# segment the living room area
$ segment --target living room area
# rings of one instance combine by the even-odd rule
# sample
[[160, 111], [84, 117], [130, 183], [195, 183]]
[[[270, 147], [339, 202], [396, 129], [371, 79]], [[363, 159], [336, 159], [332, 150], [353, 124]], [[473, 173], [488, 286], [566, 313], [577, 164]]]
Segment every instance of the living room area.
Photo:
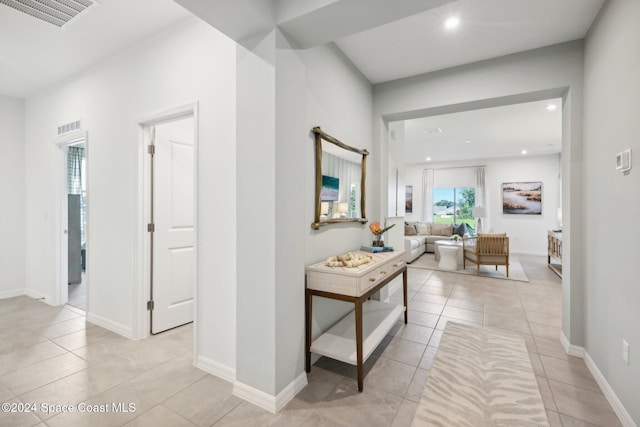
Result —
[[[441, 246], [453, 247], [454, 264], [443, 269], [494, 276], [528, 281], [517, 255], [548, 256], [547, 234], [549, 230], [560, 230], [562, 226], [562, 98], [542, 100], [399, 121], [390, 123], [389, 154], [398, 171], [397, 210], [404, 215], [404, 237], [405, 260], [415, 266], [439, 269]], [[475, 241], [463, 238], [483, 233], [491, 233], [506, 237], [501, 254], [507, 256], [501, 260], [491, 258], [502, 267], [480, 266], [486, 262], [474, 263], [470, 247]]]

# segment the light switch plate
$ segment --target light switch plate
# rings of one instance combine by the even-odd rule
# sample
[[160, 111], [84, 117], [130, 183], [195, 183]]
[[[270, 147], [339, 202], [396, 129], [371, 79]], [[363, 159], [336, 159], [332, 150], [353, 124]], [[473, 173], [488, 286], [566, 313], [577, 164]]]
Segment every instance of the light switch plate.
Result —
[[616, 170], [622, 171], [626, 171], [631, 169], [631, 150], [629, 149], [624, 151], [617, 154], [616, 157]]

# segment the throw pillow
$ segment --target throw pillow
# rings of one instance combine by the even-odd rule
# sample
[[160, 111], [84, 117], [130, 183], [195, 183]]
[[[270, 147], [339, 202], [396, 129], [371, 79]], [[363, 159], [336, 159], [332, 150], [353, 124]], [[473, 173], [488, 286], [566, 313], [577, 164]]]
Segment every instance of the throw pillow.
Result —
[[438, 236], [443, 236], [450, 237], [453, 233], [453, 224], [433, 223], [431, 225], [431, 235]]
[[461, 223], [453, 229], [453, 234], [456, 234], [461, 237], [464, 237], [465, 231], [466, 233], [466, 228], [465, 223]]
[[419, 222], [422, 224], [426, 227], [426, 235], [431, 235], [432, 233], [431, 227], [431, 223], [427, 222]]
[[453, 224], [448, 224], [450, 225], [447, 225], [443, 228], [442, 233], [441, 235], [449, 237], [451, 237], [453, 234], [454, 227]]
[[430, 233], [426, 224], [421, 222], [417, 222], [415, 226], [417, 234], [420, 235], [427, 235]]
[[404, 232], [405, 236], [412, 236], [417, 234], [415, 226], [413, 225], [406, 224], [404, 228]]
[[466, 228], [468, 236], [472, 237], [475, 236], [475, 230], [468, 224], [466, 224]]
[[435, 223], [431, 223], [431, 235], [438, 236], [444, 235], [442, 233], [443, 228], [447, 225], [446, 224], [438, 223], [433, 222]]

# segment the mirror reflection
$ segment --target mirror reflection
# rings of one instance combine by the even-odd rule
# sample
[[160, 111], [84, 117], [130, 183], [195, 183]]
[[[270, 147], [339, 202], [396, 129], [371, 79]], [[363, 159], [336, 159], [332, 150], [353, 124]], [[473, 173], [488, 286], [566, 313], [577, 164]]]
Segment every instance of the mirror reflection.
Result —
[[320, 221], [325, 221], [328, 219], [337, 219], [356, 218], [360, 217], [359, 207], [361, 174], [361, 160], [356, 158], [356, 161], [346, 159], [330, 153], [323, 149], [322, 170], [321, 209]]
[[321, 226], [334, 223], [358, 221], [364, 223], [366, 222], [364, 211], [364, 183], [367, 151], [356, 149], [345, 144], [325, 133], [317, 127], [312, 130], [316, 135], [316, 215], [312, 228], [317, 229]]

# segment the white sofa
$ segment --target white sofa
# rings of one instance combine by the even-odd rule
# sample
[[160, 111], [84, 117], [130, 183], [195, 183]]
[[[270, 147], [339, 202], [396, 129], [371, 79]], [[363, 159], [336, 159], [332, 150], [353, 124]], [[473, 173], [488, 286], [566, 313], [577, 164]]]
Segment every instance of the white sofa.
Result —
[[405, 243], [404, 247], [405, 251], [405, 262], [410, 263], [424, 253], [429, 252], [433, 253], [435, 250], [435, 242], [439, 240], [449, 240], [454, 233], [454, 226], [450, 224], [423, 222], [415, 222], [413, 223], [405, 223]]

